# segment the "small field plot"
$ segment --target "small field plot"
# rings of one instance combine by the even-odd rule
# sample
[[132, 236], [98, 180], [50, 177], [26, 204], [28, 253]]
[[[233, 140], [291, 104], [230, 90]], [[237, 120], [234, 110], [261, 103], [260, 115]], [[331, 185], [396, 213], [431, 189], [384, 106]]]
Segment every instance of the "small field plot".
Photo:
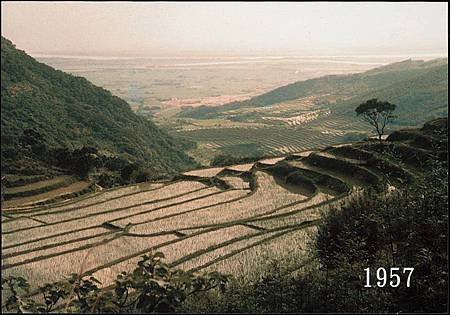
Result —
[[[216, 187], [208, 187], [200, 183], [194, 182], [194, 188], [196, 183], [200, 186], [196, 190], [177, 195], [175, 191], [171, 193], [167, 192], [168, 197], [151, 200], [143, 200], [134, 196], [136, 199], [126, 200], [128, 201], [118, 200], [115, 208], [91, 208], [89, 213], [76, 212], [58, 213], [56, 218], [54, 213], [45, 217], [48, 221], [47, 225], [36, 227], [17, 229], [2, 234], [4, 240], [6, 244], [16, 243], [19, 239], [23, 242], [32, 240], [41, 237], [51, 237], [60, 233], [70, 233], [89, 228], [98, 227], [104, 223], [110, 221], [128, 218], [140, 213], [153, 211], [175, 204], [181, 204], [191, 199], [198, 198], [202, 198], [203, 194], [205, 195], [218, 192]], [[202, 195], [198, 195], [199, 190], [203, 190]], [[64, 217], [65, 213], [69, 217]], [[78, 215], [74, 217], [74, 213]]]
[[54, 178], [46, 180], [39, 181], [32, 183], [14, 187], [7, 188], [5, 195], [5, 197], [24, 194], [30, 193], [30, 195], [37, 191], [44, 190], [42, 189], [50, 190], [57, 187], [63, 186], [71, 182], [75, 181], [73, 177], [67, 176], [59, 176]]
[[254, 233], [255, 231], [246, 227], [240, 226], [219, 228], [209, 232], [206, 230], [190, 236], [175, 243], [160, 248], [160, 250], [164, 252], [167, 258], [170, 263], [178, 265], [185, 261], [193, 259], [200, 256], [199, 252], [206, 252], [210, 251], [212, 247], [223, 242], [233, 240], [233, 239], [245, 236], [246, 237]]
[[274, 218], [261, 219], [260, 221], [255, 221], [251, 223], [254, 225], [266, 229], [271, 229], [278, 228], [286, 226], [290, 226], [298, 224], [301, 224], [306, 221], [313, 221], [321, 218], [321, 208], [313, 208], [311, 209], [306, 209], [302, 211], [296, 211], [300, 209], [293, 210], [291, 215], [279, 217], [275, 215]]
[[188, 214], [178, 216], [176, 219], [157, 222], [152, 222], [144, 225], [138, 228], [154, 232], [166, 230], [179, 230], [183, 233], [196, 228], [212, 225], [224, 225], [228, 224], [232, 221], [244, 220], [250, 218], [272, 213], [285, 206], [287, 206], [295, 202], [300, 202], [308, 198], [304, 195], [293, 193], [279, 186], [271, 175], [257, 170], [256, 175], [258, 187], [254, 193], [246, 195], [237, 200], [223, 203], [205, 208]]
[[[15, 267], [2, 270], [2, 276], [16, 275], [27, 278], [32, 285], [37, 286], [48, 282], [60, 280], [71, 273], [82, 273], [97, 269], [101, 270], [108, 267], [102, 267], [117, 259], [129, 255], [133, 255], [138, 252], [146, 252], [151, 250], [151, 248], [161, 243], [176, 239], [176, 236], [169, 235], [150, 238], [142, 238], [126, 237], [114, 238], [114, 236], [104, 237], [103, 242], [82, 250], [70, 252], [63, 255], [28, 263]], [[117, 270], [112, 267], [110, 274], [115, 276], [120, 272], [125, 270]], [[102, 277], [105, 284], [109, 284], [108, 280], [112, 281], [112, 278]], [[130, 260], [130, 264], [134, 263]], [[112, 266], [116, 265], [113, 262]]]
[[81, 208], [63, 209], [59, 211], [43, 212], [33, 216], [49, 223], [53, 223], [71, 219], [80, 218], [90, 215], [94, 217], [103, 213], [110, 213], [128, 210], [138, 210], [137, 208], [148, 206], [154, 203], [162, 202], [167, 200], [174, 199], [201, 190], [207, 190], [208, 186], [198, 182], [183, 181], [167, 186], [156, 191], [150, 190], [124, 196], [120, 198], [109, 200], [101, 204], [95, 204]]
[[295, 160], [293, 161], [289, 161], [288, 164], [294, 167], [305, 169], [328, 175], [329, 175], [338, 179], [347, 184], [351, 187], [353, 186], [356, 187], [360, 187], [365, 186], [365, 183], [356, 179], [351, 175], [353, 174], [345, 174], [345, 173], [327, 169], [323, 169], [323, 168], [312, 165], [309, 163], [305, 163], [304, 160]]
[[242, 178], [234, 176], [221, 176], [220, 178], [223, 180], [234, 189], [250, 189], [250, 187], [249, 182], [244, 181]]
[[199, 270], [213, 264], [222, 259], [224, 260], [229, 256], [235, 255], [235, 251], [243, 251], [251, 247], [251, 245], [267, 238], [270, 233], [266, 233], [244, 226], [234, 226], [233, 229], [237, 232], [239, 228], [242, 233], [233, 234], [230, 238], [229, 235], [223, 238], [217, 239], [206, 247], [204, 246], [191, 253], [193, 254], [186, 255], [172, 262], [172, 266], [180, 267], [185, 270]]
[[248, 164], [243, 164], [227, 166], [226, 169], [228, 169], [236, 171], [247, 172], [251, 170], [254, 165], [254, 163], [246, 163]]
[[91, 185], [91, 183], [84, 181], [77, 181], [67, 186], [59, 188], [54, 189], [47, 192], [37, 194], [25, 197], [8, 200], [4, 201], [2, 205], [5, 209], [15, 207], [24, 206], [40, 202], [51, 200], [57, 198], [62, 198], [67, 195], [75, 193], [80, 193]]
[[237, 243], [221, 249], [226, 254], [220, 255], [211, 253], [209, 258], [203, 258], [210, 261], [208, 263], [194, 268], [194, 270], [211, 271], [216, 270], [220, 272], [232, 274], [242, 281], [259, 278], [270, 271], [270, 264], [276, 262], [277, 265], [287, 265], [292, 266], [292, 269], [299, 267], [303, 262], [307, 260], [307, 252], [309, 243], [316, 233], [316, 227], [309, 227], [302, 229], [290, 229], [266, 234], [242, 243]]
[[2, 223], [2, 233], [8, 232], [9, 230], [26, 228], [33, 227], [45, 224], [45, 222], [41, 222], [27, 217], [21, 217], [16, 220], [12, 221], [8, 221], [4, 223]]
[[195, 176], [204, 177], [211, 177], [215, 176], [223, 170], [223, 167], [218, 167], [216, 168], [210, 168], [195, 170], [183, 173], [185, 175]]
[[[58, 233], [48, 236], [40, 236], [37, 232], [32, 239], [24, 240], [20, 237], [18, 237], [14, 234], [2, 236], [2, 258], [13, 257], [32, 252], [38, 256], [41, 250], [52, 249], [58, 251], [58, 247], [68, 244], [74, 244], [74, 246], [79, 246], [83, 245], [85, 241], [96, 237], [115, 233], [116, 232], [100, 227], [91, 227], [86, 228], [82, 228], [74, 232], [66, 232]], [[4, 241], [8, 238], [8, 242]]]
[[308, 150], [305, 151], [292, 153], [292, 156], [297, 157], [307, 157], [314, 151]]
[[20, 210], [4, 211], [11, 219], [7, 219], [3, 220], [4, 226], [13, 225], [15, 220], [21, 217], [33, 217], [34, 219], [51, 214], [64, 213], [71, 211], [84, 209], [90, 206], [95, 206], [99, 207], [108, 203], [107, 202], [119, 199], [125, 196], [129, 196], [150, 190], [156, 190], [162, 187], [162, 184], [154, 184], [152, 185], [147, 185], [143, 186], [139, 185], [126, 186], [122, 188], [109, 190], [93, 193], [66, 201], [67, 202], [60, 202], [47, 206], [34, 207], [29, 209]]
[[261, 163], [269, 165], [273, 165], [280, 161], [281, 161], [285, 159], [285, 157], [279, 157], [275, 158], [265, 159], [258, 161]]
[[[109, 189], [87, 194], [82, 196], [53, 203], [48, 205], [32, 206], [30, 207], [16, 208], [9, 210], [2, 210], [9, 215], [13, 216], [17, 216], [23, 214], [37, 213], [41, 211], [58, 210], [63, 209], [67, 209], [69, 205], [73, 208], [74, 207], [79, 207], [91, 204], [100, 202], [114, 198], [119, 197], [125, 194], [137, 192], [141, 190], [141, 189], [145, 190], [146, 188], [141, 188], [141, 184], [136, 184], [138, 185], [133, 185], [116, 188]], [[152, 185], [155, 189], [157, 186], [161, 186], [163, 185], [158, 183]], [[148, 187], [148, 183], [146, 183]]]
[[[230, 202], [243, 199], [248, 195], [248, 191], [231, 190], [229, 191], [222, 191], [217, 188], [209, 188], [208, 190], [194, 194], [192, 200], [165, 206], [151, 211], [145, 211], [122, 219], [112, 220], [117, 225], [124, 226], [130, 223], [134, 225], [129, 230], [134, 233], [142, 233], [146, 234], [164, 231], [170, 231], [173, 225], [172, 223], [184, 218], [186, 216], [191, 216], [198, 217], [197, 212], [219, 205], [225, 205]], [[153, 227], [158, 226], [157, 229]]]
[[27, 251], [28, 250], [23, 250], [15, 252], [10, 252], [4, 260], [3, 258], [3, 269], [11, 268], [11, 266], [25, 264], [29, 262], [37, 261], [42, 260], [54, 259], [58, 257], [62, 257], [73, 251], [81, 251], [94, 245], [102, 243], [105, 239], [114, 237], [114, 233], [103, 235], [104, 231], [98, 232], [98, 236], [93, 235], [93, 236], [89, 238], [82, 241], [76, 242], [66, 242], [58, 244], [58, 246], [47, 248], [43, 247], [39, 247], [35, 249]]
[[[262, 221], [266, 217], [270, 217], [273, 215], [279, 215], [289, 213], [293, 211], [300, 211], [307, 208], [320, 208], [327, 204], [328, 202], [332, 203], [338, 199], [340, 199], [327, 194], [320, 192], [306, 199], [301, 202], [292, 204], [291, 206], [284, 207], [278, 210], [273, 214], [265, 215], [260, 218]], [[255, 225], [257, 223], [252, 221]]]

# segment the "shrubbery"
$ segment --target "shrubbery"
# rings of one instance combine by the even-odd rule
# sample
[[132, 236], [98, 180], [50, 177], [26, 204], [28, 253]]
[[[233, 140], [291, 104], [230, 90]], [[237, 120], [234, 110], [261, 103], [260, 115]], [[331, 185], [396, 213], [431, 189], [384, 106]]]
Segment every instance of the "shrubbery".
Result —
[[4, 310], [22, 313], [47, 313], [53, 311], [74, 313], [134, 313], [173, 312], [190, 296], [218, 288], [223, 293], [228, 283], [228, 276], [215, 272], [198, 275], [180, 270], [171, 269], [167, 264], [163, 262], [164, 255], [158, 252], [150, 255], [144, 255], [133, 272], [123, 272], [117, 275], [113, 288], [105, 290], [100, 287], [101, 283], [95, 277], [81, 277], [76, 274], [72, 274], [66, 279], [56, 283], [46, 284], [39, 288], [35, 300], [29, 296], [29, 285], [23, 277], [2, 277], [2, 291], [5, 290], [5, 297]]
[[[433, 165], [427, 170], [427, 174], [422, 180], [394, 192], [381, 194], [373, 191], [368, 191], [339, 208], [333, 208], [324, 216], [323, 221], [318, 227], [318, 234], [311, 253], [314, 263], [295, 276], [280, 272], [281, 266], [271, 268], [272, 274], [248, 284], [231, 283], [229, 289], [222, 297], [209, 293], [193, 301], [189, 301], [185, 310], [192, 312], [298, 312], [443, 312], [447, 311], [448, 277], [447, 236], [448, 218], [448, 165], [429, 162]], [[382, 287], [365, 288], [365, 268], [369, 267], [374, 271], [380, 267], [413, 267], [414, 271], [411, 277], [411, 287], [406, 287], [403, 282], [398, 288]]]
[[215, 156], [210, 163], [210, 166], [214, 167], [223, 166], [227, 166], [237, 164], [241, 164], [253, 162], [257, 161], [263, 157], [253, 157], [233, 156], [224, 154], [220, 154], [216, 156]]

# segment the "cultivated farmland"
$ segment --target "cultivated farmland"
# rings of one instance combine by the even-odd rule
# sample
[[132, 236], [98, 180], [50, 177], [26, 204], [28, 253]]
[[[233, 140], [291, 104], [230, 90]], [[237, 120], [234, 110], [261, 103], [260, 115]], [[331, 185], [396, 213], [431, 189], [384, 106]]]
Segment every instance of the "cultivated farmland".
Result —
[[[313, 237], [322, 214], [331, 205], [338, 205], [355, 195], [362, 189], [372, 187], [380, 191], [415, 180], [420, 174], [423, 160], [432, 155], [446, 160], [445, 150], [446, 142], [438, 136], [425, 131], [411, 132], [395, 132], [384, 144], [373, 141], [330, 147], [320, 151], [297, 152], [289, 157], [266, 159], [257, 162], [218, 168], [203, 169], [184, 173], [170, 181], [138, 184], [94, 192], [68, 201], [45, 205], [30, 205], [26, 207], [2, 207], [2, 275], [16, 275], [26, 277], [34, 286], [57, 280], [72, 273], [96, 276], [105, 285], [111, 284], [118, 272], [131, 269], [142, 255], [154, 250], [163, 251], [172, 266], [194, 271], [216, 270], [233, 274], [243, 281], [262, 274], [268, 267], [268, 257], [285, 262], [295, 271], [308, 262], [308, 245]], [[33, 187], [40, 189], [46, 185], [36, 183]], [[57, 179], [47, 184], [54, 185]], [[15, 192], [22, 191], [15, 187]]]

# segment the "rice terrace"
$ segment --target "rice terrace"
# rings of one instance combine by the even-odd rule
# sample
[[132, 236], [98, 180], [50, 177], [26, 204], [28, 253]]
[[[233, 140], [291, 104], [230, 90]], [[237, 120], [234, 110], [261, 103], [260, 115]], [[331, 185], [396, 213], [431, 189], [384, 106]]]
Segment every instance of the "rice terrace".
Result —
[[[398, 131], [387, 138], [388, 144], [365, 142], [341, 146], [331, 146], [321, 151], [294, 154], [277, 159], [262, 160], [255, 163], [197, 170], [184, 173], [171, 181], [150, 182], [109, 189], [46, 205], [32, 205], [25, 196], [20, 199], [27, 205], [8, 207], [8, 200], [2, 210], [2, 266], [4, 275], [24, 275], [35, 284], [56, 281], [62, 277], [78, 270], [73, 261], [82, 261], [82, 275], [93, 275], [105, 285], [112, 284], [116, 274], [136, 264], [140, 256], [152, 250], [163, 250], [171, 266], [196, 271], [213, 269], [239, 276], [252, 277], [264, 272], [261, 268], [269, 255], [278, 259], [288, 259], [293, 272], [310, 261], [305, 260], [308, 243], [323, 212], [329, 206], [343, 203], [371, 185], [385, 190], [388, 182], [391, 188], [414, 180], [422, 172], [420, 165], [428, 155], [438, 155], [442, 159], [447, 150], [441, 146], [439, 151], [430, 150], [431, 146], [442, 145], [442, 136], [447, 124], [445, 119], [428, 123], [434, 129], [425, 128], [414, 132]], [[54, 182], [46, 180], [16, 187], [21, 189], [23, 195], [38, 191], [36, 187], [52, 189]], [[390, 152], [400, 152], [401, 159], [392, 159]]]
[[448, 3], [379, 2], [123, 2], [1, 1], [1, 311], [7, 313], [133, 313], [448, 313], [448, 30]]

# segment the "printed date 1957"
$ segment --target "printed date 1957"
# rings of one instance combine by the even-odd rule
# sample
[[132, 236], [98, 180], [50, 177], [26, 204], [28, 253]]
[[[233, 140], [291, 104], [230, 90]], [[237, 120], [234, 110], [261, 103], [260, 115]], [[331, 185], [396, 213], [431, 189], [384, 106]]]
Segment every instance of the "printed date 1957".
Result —
[[[411, 276], [415, 268], [406, 268], [392, 267], [387, 270], [381, 267], [376, 270], [376, 277], [378, 281], [376, 282], [376, 286], [381, 287], [385, 287], [387, 284], [391, 287], [397, 287], [406, 279], [406, 287], [410, 287], [411, 280]], [[370, 268], [365, 268], [364, 270], [366, 273], [366, 282], [364, 286], [366, 288], [372, 287], [371, 281], [371, 275]], [[389, 275], [387, 274], [389, 270]]]

